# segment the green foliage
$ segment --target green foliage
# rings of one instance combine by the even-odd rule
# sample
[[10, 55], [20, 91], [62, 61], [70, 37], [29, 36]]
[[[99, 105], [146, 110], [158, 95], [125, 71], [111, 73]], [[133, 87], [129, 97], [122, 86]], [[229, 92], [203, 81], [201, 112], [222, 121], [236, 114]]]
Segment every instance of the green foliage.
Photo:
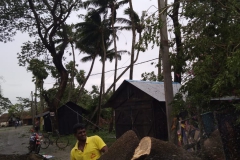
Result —
[[23, 112], [27, 110], [31, 107], [31, 101], [27, 98], [17, 97], [18, 101], [17, 99], [18, 103], [15, 104], [10, 106], [8, 109], [9, 116], [14, 116], [12, 117], [20, 118]]
[[187, 104], [184, 100], [183, 94], [179, 93], [177, 93], [174, 97], [174, 99], [172, 103], [171, 103], [173, 110], [172, 115], [174, 115], [174, 116], [179, 114], [181, 112], [187, 110]]
[[153, 71], [149, 73], [145, 72], [141, 74], [142, 79], [140, 80], [147, 81], [157, 81], [157, 77], [154, 72], [155, 71]]
[[[222, 0], [218, 1], [190, 1], [185, 3], [184, 8], [184, 16], [187, 18], [188, 22], [183, 28], [184, 47], [183, 48], [188, 64], [185, 66], [186, 76], [180, 93], [184, 93], [188, 95], [187, 97], [185, 106], [189, 106], [193, 111], [197, 107], [201, 107], [200, 111], [203, 112], [215, 110], [217, 106], [210, 105], [210, 100], [216, 97], [235, 96], [240, 97], [239, 71], [240, 67], [239, 62], [240, 55], [239, 36], [235, 36], [239, 34], [240, 24], [239, 12], [240, 2], [233, 0], [227, 1]], [[182, 107], [181, 99], [176, 98], [176, 104], [179, 103], [179, 109], [183, 108]], [[227, 107], [230, 105], [225, 105], [222, 107]], [[237, 104], [235, 109], [238, 109]]]
[[11, 101], [7, 98], [3, 97], [1, 93], [0, 95], [0, 114], [1, 114], [5, 111], [9, 109], [12, 105]]
[[84, 70], [80, 70], [76, 75], [76, 77], [77, 81], [80, 86], [82, 85], [85, 79], [85, 75], [84, 77], [85, 73], [85, 71]]
[[20, 30], [24, 32], [28, 30], [24, 30], [26, 24], [24, 24], [23, 18], [27, 11], [27, 5], [25, 0], [1, 0], [0, 3], [0, 42], [4, 42], [5, 43], [8, 41], [12, 41], [15, 34], [16, 34], [17, 30]]
[[48, 74], [45, 68], [45, 64], [44, 62], [37, 59], [31, 59], [29, 63], [29, 66], [26, 68], [31, 71], [35, 77], [41, 80], [43, 80], [47, 78], [48, 76]]

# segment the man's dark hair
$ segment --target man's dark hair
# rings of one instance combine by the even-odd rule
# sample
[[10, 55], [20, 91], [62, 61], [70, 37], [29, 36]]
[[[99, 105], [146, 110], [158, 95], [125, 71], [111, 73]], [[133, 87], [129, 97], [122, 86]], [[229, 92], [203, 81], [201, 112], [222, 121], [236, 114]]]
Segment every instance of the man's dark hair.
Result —
[[73, 132], [74, 134], [77, 133], [78, 130], [81, 129], [79, 130], [84, 129], [86, 129], [85, 125], [81, 123], [78, 123], [74, 125], [73, 128]]

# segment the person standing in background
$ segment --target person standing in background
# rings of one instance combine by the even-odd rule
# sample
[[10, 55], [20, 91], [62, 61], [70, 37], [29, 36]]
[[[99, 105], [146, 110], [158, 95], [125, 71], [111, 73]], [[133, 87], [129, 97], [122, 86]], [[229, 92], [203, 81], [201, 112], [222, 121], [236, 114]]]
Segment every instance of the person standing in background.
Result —
[[35, 121], [35, 127], [34, 125], [35, 132], [37, 132], [38, 133], [40, 125], [40, 122], [38, 118], [36, 118]]

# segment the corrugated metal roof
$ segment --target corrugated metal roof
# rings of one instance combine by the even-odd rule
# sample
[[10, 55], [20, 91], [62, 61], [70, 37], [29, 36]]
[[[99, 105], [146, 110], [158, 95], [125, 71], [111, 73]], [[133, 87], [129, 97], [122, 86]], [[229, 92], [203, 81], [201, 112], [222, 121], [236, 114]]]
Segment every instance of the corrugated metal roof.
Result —
[[[130, 83], [141, 90], [154, 98], [159, 101], [165, 101], [165, 95], [164, 86], [164, 82], [160, 82], [144, 81], [128, 80], [124, 80]], [[175, 95], [179, 90], [181, 86], [181, 84], [175, 82], [171, 83], [173, 84], [173, 94]]]
[[228, 101], [231, 100], [229, 101], [235, 100], [239, 100], [240, 98], [235, 96], [228, 96], [224, 97], [213, 98], [210, 100], [221, 101]]

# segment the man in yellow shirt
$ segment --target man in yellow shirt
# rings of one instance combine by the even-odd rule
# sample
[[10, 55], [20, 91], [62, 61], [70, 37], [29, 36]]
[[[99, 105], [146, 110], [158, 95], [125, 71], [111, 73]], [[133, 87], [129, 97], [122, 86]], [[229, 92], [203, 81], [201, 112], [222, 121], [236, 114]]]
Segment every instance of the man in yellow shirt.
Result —
[[71, 160], [96, 160], [100, 158], [101, 154], [106, 152], [108, 151], [108, 147], [100, 137], [95, 135], [96, 136], [87, 137], [86, 134], [86, 129], [84, 125], [82, 124], [77, 124], [73, 126], [74, 135], [78, 141], [71, 151]]

